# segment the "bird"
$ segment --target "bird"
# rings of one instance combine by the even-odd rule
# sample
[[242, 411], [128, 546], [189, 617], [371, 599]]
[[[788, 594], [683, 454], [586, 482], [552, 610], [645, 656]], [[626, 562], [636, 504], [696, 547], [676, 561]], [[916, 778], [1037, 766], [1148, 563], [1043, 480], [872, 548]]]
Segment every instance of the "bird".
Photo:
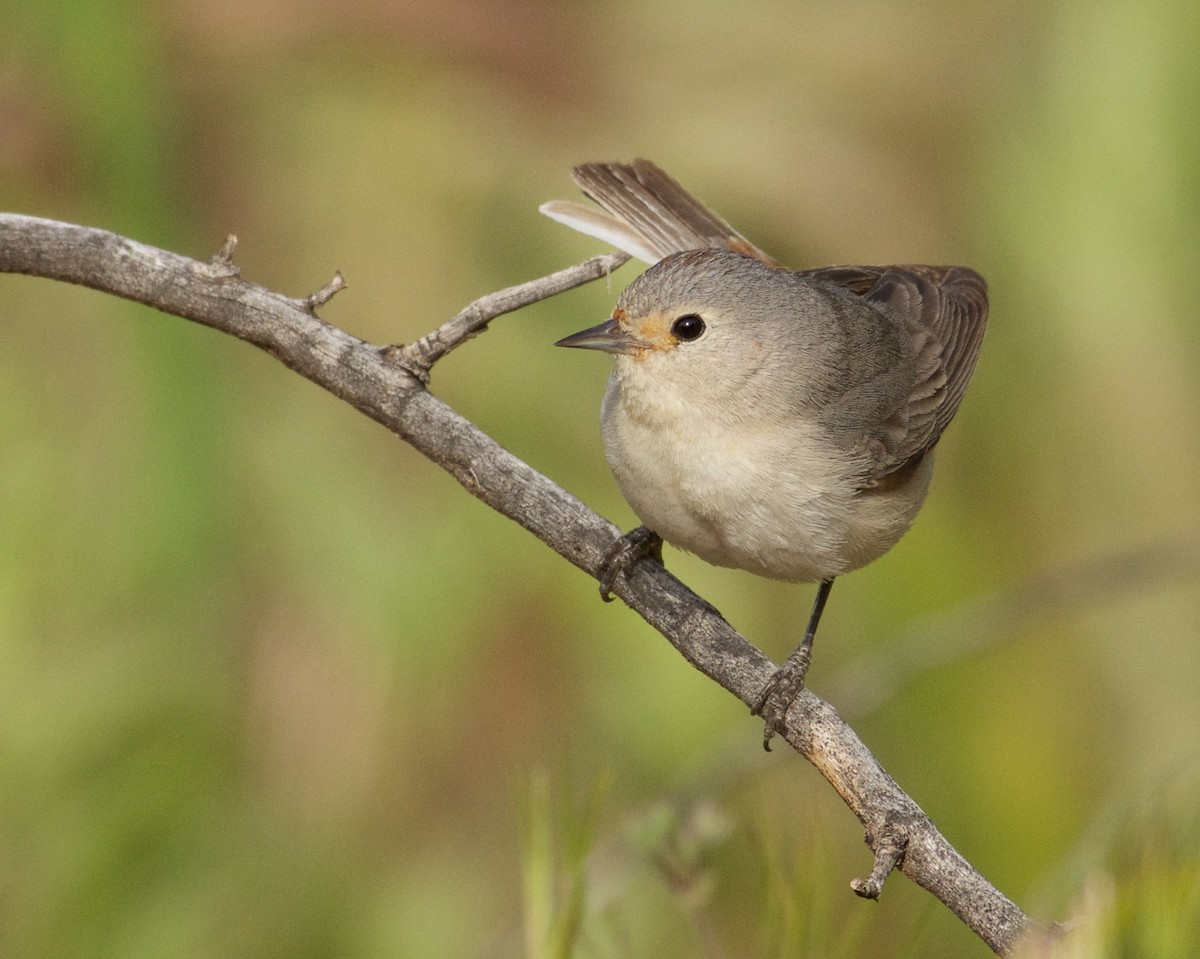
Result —
[[607, 463], [641, 525], [617, 540], [601, 565], [600, 594], [608, 600], [617, 580], [645, 555], [661, 560], [662, 541], [720, 567], [736, 568], [776, 580], [819, 583], [802, 640], [765, 685], [751, 710], [763, 720], [765, 749], [803, 688], [815, 637], [834, 579], [871, 563], [892, 548], [909, 528], [927, 497], [935, 447], [958, 409], [979, 355], [988, 317], [987, 285], [980, 275], [967, 267], [918, 265], [838, 266], [792, 271], [750, 242], [653, 162], [639, 158], [627, 163], [583, 163], [571, 171], [576, 184], [599, 208], [564, 200], [542, 204], [541, 213], [651, 264], [620, 293], [609, 320], [557, 341], [558, 346], [602, 351], [614, 357], [601, 408], [601, 432]]

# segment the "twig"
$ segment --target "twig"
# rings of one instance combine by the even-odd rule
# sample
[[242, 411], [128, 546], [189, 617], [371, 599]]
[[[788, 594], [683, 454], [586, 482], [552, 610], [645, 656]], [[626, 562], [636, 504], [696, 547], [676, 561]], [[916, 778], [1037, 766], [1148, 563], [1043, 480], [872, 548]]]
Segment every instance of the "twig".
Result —
[[339, 292], [346, 288], [346, 282], [341, 272], [337, 271], [331, 280], [318, 290], [305, 299], [305, 307], [311, 313], [315, 314], [318, 309], [327, 303]]
[[209, 264], [209, 275], [216, 277], [221, 276], [236, 276], [240, 271], [232, 258], [238, 242], [236, 235], [229, 234], [220, 250], [212, 258]]
[[[0, 213], [0, 272], [24, 273], [89, 286], [210, 326], [257, 346], [385, 426], [452, 474], [469, 492], [529, 530], [566, 559], [595, 577], [619, 530], [509, 452], [424, 389], [430, 364], [481, 329], [495, 316], [606, 274], [624, 260], [619, 256], [600, 257], [559, 273], [484, 298], [412, 347], [376, 347], [314, 317], [309, 301], [291, 299], [242, 280], [230, 261], [231, 245], [210, 266], [100, 230]], [[785, 718], [783, 737], [824, 775], [865, 827], [876, 860], [870, 876], [853, 884], [856, 892], [876, 897], [893, 867], [935, 895], [996, 952], [1006, 954], [1037, 925], [958, 854], [828, 703], [805, 689]], [[653, 561], [642, 561], [616, 583], [613, 591], [667, 638], [690, 663], [748, 705], [755, 703], [776, 666], [725, 622], [717, 611]]]
[[851, 888], [860, 897], [871, 900], [877, 900], [882, 892], [883, 885], [887, 878], [898, 865], [905, 851], [905, 847], [896, 829], [876, 842], [872, 842], [872, 836], [867, 837], [868, 844], [873, 846], [875, 860], [873, 868], [867, 879], [855, 879], [851, 881]]
[[414, 373], [424, 382], [428, 382], [428, 374], [433, 364], [451, 351], [485, 330], [489, 322], [499, 316], [574, 288], [610, 274], [630, 259], [628, 254], [618, 252], [594, 257], [582, 263], [547, 276], [483, 296], [466, 307], [450, 320], [412, 344], [394, 348], [393, 359]]

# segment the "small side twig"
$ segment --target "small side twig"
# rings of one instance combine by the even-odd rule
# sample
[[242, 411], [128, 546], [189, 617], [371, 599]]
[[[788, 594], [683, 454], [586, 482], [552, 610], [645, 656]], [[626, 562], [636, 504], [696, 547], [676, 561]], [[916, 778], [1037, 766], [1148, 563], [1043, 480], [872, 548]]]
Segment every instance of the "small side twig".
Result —
[[468, 305], [454, 317], [414, 343], [394, 348], [392, 359], [427, 381], [429, 371], [436, 362], [453, 350], [486, 329], [488, 324], [497, 317], [608, 275], [630, 259], [628, 254], [612, 253], [595, 257], [550, 275], [485, 295]]
[[879, 900], [886, 879], [901, 861], [906, 844], [897, 831], [876, 839], [868, 835], [867, 840], [872, 847], [874, 855], [874, 867], [866, 879], [857, 878], [851, 881], [851, 887], [855, 894], [864, 899]]
[[234, 262], [233, 255], [238, 243], [237, 235], [229, 234], [221, 248], [209, 261], [209, 275], [214, 278], [238, 276], [240, 269]]
[[326, 304], [339, 292], [346, 288], [346, 283], [341, 271], [336, 271], [332, 279], [318, 290], [311, 294], [303, 301], [308, 312], [315, 314], [318, 309]]

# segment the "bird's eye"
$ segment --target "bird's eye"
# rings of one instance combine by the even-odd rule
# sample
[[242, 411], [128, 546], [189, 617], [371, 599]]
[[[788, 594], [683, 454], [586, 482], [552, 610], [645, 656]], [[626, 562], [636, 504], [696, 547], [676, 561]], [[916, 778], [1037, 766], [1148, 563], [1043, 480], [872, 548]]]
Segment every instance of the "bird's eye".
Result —
[[706, 326], [702, 317], [694, 313], [690, 313], [681, 316], [674, 320], [671, 327], [671, 332], [679, 341], [693, 341], [697, 339], [704, 333]]

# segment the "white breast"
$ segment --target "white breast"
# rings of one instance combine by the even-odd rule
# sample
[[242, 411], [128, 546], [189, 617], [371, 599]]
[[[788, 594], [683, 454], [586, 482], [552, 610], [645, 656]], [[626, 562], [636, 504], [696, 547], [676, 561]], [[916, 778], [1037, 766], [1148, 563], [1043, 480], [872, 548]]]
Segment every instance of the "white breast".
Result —
[[815, 423], [794, 419], [786, 424], [742, 410], [737, 417], [721, 411], [702, 412], [682, 403], [639, 372], [640, 364], [631, 363], [610, 379], [602, 414], [602, 431], [607, 459], [622, 492], [641, 521], [673, 545], [716, 565], [738, 568], [772, 578], [798, 582], [829, 578], [865, 565], [893, 546], [910, 524], [924, 498], [928, 470], [916, 487], [885, 493], [859, 493], [850, 479], [852, 464], [848, 456], [838, 451]]

